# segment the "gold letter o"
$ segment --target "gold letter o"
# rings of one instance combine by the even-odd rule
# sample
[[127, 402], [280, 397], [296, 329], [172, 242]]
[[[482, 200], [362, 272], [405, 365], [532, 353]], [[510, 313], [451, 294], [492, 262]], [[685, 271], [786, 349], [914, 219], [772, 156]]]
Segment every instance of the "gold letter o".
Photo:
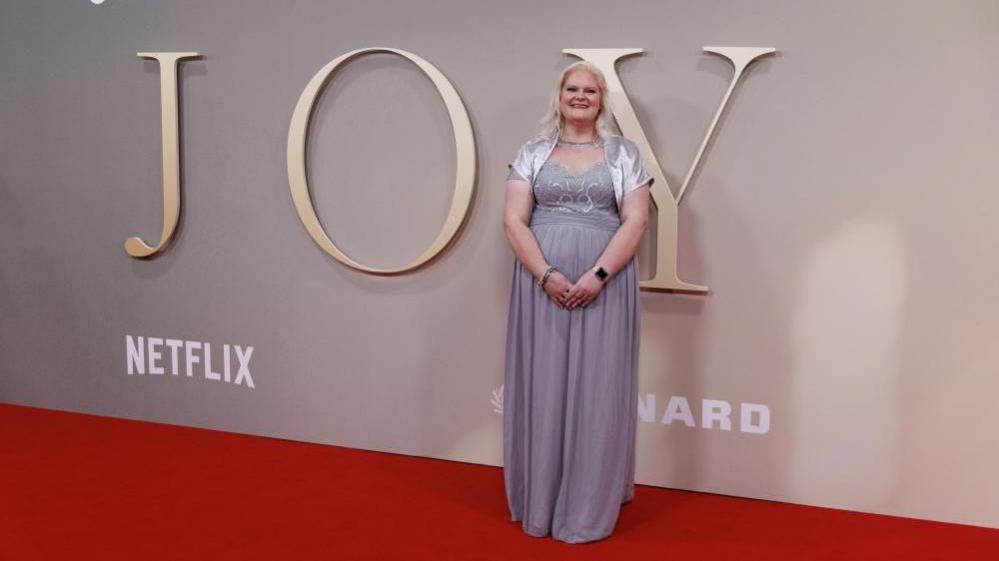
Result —
[[[289, 184], [296, 211], [312, 239], [326, 252], [339, 261], [351, 267], [365, 272], [379, 274], [397, 274], [419, 267], [441, 252], [451, 241], [463, 222], [470, 203], [475, 177], [475, 143], [470, 121], [465, 108], [454, 87], [436, 67], [412, 53], [392, 48], [372, 47], [349, 52], [333, 60], [316, 73], [302, 93], [293, 113], [288, 136], [287, 157]], [[306, 142], [311, 113], [317, 96], [339, 66], [350, 59], [372, 52], [387, 52], [397, 54], [416, 64], [431, 80], [445, 103], [453, 130], [456, 152], [456, 172], [454, 193], [448, 215], [443, 228], [428, 249], [411, 263], [397, 268], [380, 269], [366, 266], [345, 255], [331, 240], [320, 223], [310, 196], [307, 179]]]

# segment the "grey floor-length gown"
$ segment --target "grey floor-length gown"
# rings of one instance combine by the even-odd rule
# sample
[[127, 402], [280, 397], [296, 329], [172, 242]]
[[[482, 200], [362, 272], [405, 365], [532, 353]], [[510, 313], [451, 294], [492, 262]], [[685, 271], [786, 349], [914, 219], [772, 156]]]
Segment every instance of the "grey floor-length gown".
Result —
[[[584, 308], [562, 310], [540, 289], [531, 273], [515, 262], [509, 305], [504, 390], [504, 472], [506, 491], [512, 521], [522, 521], [524, 532], [536, 536], [552, 535], [556, 540], [577, 543], [603, 539], [612, 533], [622, 504], [633, 499], [639, 335], [638, 260], [634, 259], [608, 281], [595, 301]], [[608, 165], [600, 162], [579, 175], [550, 160], [540, 169], [533, 187], [535, 200], [530, 226], [546, 259], [572, 282], [593, 266], [620, 225], [620, 218]], [[521, 178], [511, 169], [511, 178]]]

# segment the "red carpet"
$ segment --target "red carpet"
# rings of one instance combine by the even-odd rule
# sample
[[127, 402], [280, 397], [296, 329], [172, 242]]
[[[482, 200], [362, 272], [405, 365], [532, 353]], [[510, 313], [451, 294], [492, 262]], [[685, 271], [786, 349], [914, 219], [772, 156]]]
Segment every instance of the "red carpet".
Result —
[[0, 476], [4, 483], [0, 511], [0, 560], [282, 559], [521, 560], [541, 559], [732, 560], [977, 559], [999, 560], [999, 530], [841, 511], [640, 486], [634, 502], [624, 507], [613, 537], [593, 544], [573, 545], [527, 536], [507, 517], [501, 470], [497, 468], [0, 404]]

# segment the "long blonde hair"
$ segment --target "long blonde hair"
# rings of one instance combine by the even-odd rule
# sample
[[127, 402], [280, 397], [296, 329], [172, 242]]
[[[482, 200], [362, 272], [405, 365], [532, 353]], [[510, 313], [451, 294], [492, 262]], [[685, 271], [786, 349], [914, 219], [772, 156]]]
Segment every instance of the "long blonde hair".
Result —
[[587, 72], [595, 77], [600, 91], [600, 109], [595, 121], [596, 132], [600, 137], [605, 139], [616, 132], [615, 122], [607, 101], [608, 91], [607, 83], [604, 74], [594, 65], [586, 61], [578, 61], [566, 67], [560, 74], [556, 82], [551, 98], [549, 107], [540, 121], [541, 127], [540, 135], [555, 139], [561, 134], [561, 130], [564, 124], [564, 118], [561, 113], [560, 108], [561, 91], [567, 77], [572, 72], [578, 70]]

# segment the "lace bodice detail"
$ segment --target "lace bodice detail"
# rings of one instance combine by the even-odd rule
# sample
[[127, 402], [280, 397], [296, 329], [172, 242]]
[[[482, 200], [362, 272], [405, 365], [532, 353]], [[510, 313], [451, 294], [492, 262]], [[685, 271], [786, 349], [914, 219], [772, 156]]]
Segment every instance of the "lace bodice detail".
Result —
[[[540, 168], [533, 189], [535, 204], [534, 211], [618, 217], [618, 210], [610, 170], [605, 162], [596, 163], [581, 174], [574, 174], [558, 163], [549, 160]], [[515, 171], [511, 170], [509, 177], [520, 178]]]

